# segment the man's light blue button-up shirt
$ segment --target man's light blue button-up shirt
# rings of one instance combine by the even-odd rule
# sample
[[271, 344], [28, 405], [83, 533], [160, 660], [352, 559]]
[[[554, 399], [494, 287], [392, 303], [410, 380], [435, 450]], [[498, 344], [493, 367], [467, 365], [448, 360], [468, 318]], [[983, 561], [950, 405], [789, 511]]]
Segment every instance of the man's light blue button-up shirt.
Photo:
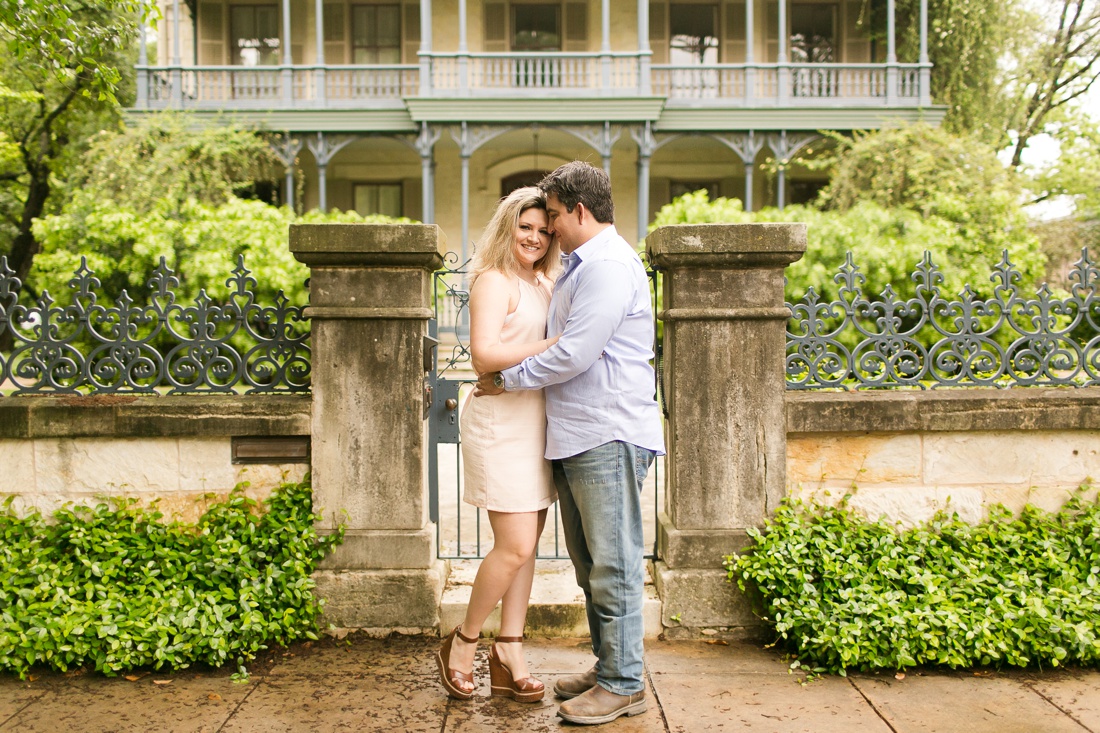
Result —
[[664, 454], [661, 418], [654, 397], [653, 351], [654, 329], [647, 275], [638, 256], [612, 225], [563, 258], [565, 268], [556, 283], [548, 314], [548, 337], [561, 336], [556, 345], [502, 372], [507, 391], [545, 388], [547, 423], [546, 459], [567, 458], [616, 439]]

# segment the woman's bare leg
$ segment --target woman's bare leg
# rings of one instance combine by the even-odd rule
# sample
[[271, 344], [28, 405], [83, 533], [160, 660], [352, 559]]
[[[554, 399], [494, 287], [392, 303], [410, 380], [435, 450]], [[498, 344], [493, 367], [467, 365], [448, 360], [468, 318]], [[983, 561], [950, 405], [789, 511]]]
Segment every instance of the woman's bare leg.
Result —
[[[533, 550], [528, 560], [520, 569], [502, 599], [501, 624], [500, 636], [513, 637], [523, 636], [526, 622], [526, 616], [530, 600], [537, 552]], [[497, 652], [501, 659], [511, 671], [514, 679], [523, 679], [529, 675], [521, 644], [511, 643], [500, 643]], [[544, 526], [548, 510], [544, 509], [538, 512], [538, 522], [535, 538], [535, 550]]]
[[[510, 513], [489, 511], [488, 515], [494, 534], [494, 546], [482, 561], [474, 581], [470, 600], [462, 627], [462, 633], [471, 638], [478, 636], [485, 621], [516, 579], [518, 573], [534, 558], [541, 523], [540, 514], [545, 517], [545, 512]], [[452, 668], [462, 672], [471, 672], [477, 645], [465, 643], [456, 636], [454, 640], [450, 659]], [[528, 598], [530, 590], [530, 579], [528, 585]]]

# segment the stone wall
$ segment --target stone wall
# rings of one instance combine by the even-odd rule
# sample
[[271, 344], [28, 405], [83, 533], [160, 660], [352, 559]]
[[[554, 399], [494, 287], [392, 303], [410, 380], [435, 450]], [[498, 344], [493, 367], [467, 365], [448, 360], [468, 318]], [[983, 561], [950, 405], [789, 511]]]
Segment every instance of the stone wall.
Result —
[[1100, 389], [975, 389], [920, 392], [899, 390], [857, 393], [792, 392], [787, 395], [787, 493], [831, 505], [851, 493], [850, 504], [873, 519], [882, 516], [907, 526], [925, 520], [941, 508], [956, 512], [966, 521], [980, 521], [992, 505], [1000, 503], [1017, 512], [1028, 502], [1049, 510], [1058, 509], [1078, 486], [1100, 477]]
[[[254, 457], [267, 438], [283, 439], [298, 436], [308, 441], [310, 426], [310, 396], [105, 396], [13, 397], [0, 399], [0, 500], [15, 494], [14, 507], [21, 512], [34, 508], [46, 514], [67, 503], [90, 505], [107, 496], [132, 497], [147, 503], [156, 499], [158, 508], [167, 517], [193, 522], [211, 502], [224, 498], [238, 483], [249, 482], [246, 494], [261, 500], [283, 481], [299, 481], [309, 468], [306, 462], [280, 462], [279, 457]], [[252, 438], [243, 462], [233, 460], [233, 438]], [[286, 454], [286, 440], [272, 452]]]

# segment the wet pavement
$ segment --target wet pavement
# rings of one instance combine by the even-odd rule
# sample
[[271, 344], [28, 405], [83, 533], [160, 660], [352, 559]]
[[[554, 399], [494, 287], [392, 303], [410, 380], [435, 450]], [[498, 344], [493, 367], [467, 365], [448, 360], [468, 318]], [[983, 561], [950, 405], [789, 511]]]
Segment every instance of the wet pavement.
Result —
[[[556, 718], [557, 700], [527, 705], [489, 696], [484, 641], [478, 655], [479, 692], [469, 701], [448, 700], [437, 680], [433, 658], [438, 639], [396, 637], [379, 641], [353, 635], [342, 641], [329, 640], [272, 652], [254, 664], [248, 683], [234, 682], [229, 670], [187, 671], [171, 674], [145, 671], [111, 679], [92, 673], [36, 673], [30, 681], [0, 675], [0, 731], [64, 733], [122, 731], [374, 731], [493, 732], [581, 730]], [[1100, 671], [998, 672], [910, 671], [900, 677], [890, 673], [806, 679], [779, 653], [751, 643], [648, 640], [646, 674], [649, 706], [645, 715], [617, 720], [596, 729], [626, 733], [719, 731], [896, 732], [1051, 733], [1091, 731], [1100, 733]], [[529, 665], [550, 688], [560, 675], [585, 671], [593, 662], [585, 639], [532, 639], [527, 644]]]

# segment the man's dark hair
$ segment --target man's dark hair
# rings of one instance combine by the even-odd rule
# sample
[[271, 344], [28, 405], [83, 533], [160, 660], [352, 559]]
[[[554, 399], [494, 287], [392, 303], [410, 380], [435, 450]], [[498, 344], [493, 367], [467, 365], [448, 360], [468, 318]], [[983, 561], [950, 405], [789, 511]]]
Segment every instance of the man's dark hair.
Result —
[[561, 166], [547, 175], [539, 182], [538, 187], [548, 196], [552, 194], [565, 206], [568, 212], [572, 212], [578, 203], [582, 203], [598, 223], [614, 224], [614, 205], [612, 200], [610, 179], [604, 171], [582, 161], [572, 161]]

